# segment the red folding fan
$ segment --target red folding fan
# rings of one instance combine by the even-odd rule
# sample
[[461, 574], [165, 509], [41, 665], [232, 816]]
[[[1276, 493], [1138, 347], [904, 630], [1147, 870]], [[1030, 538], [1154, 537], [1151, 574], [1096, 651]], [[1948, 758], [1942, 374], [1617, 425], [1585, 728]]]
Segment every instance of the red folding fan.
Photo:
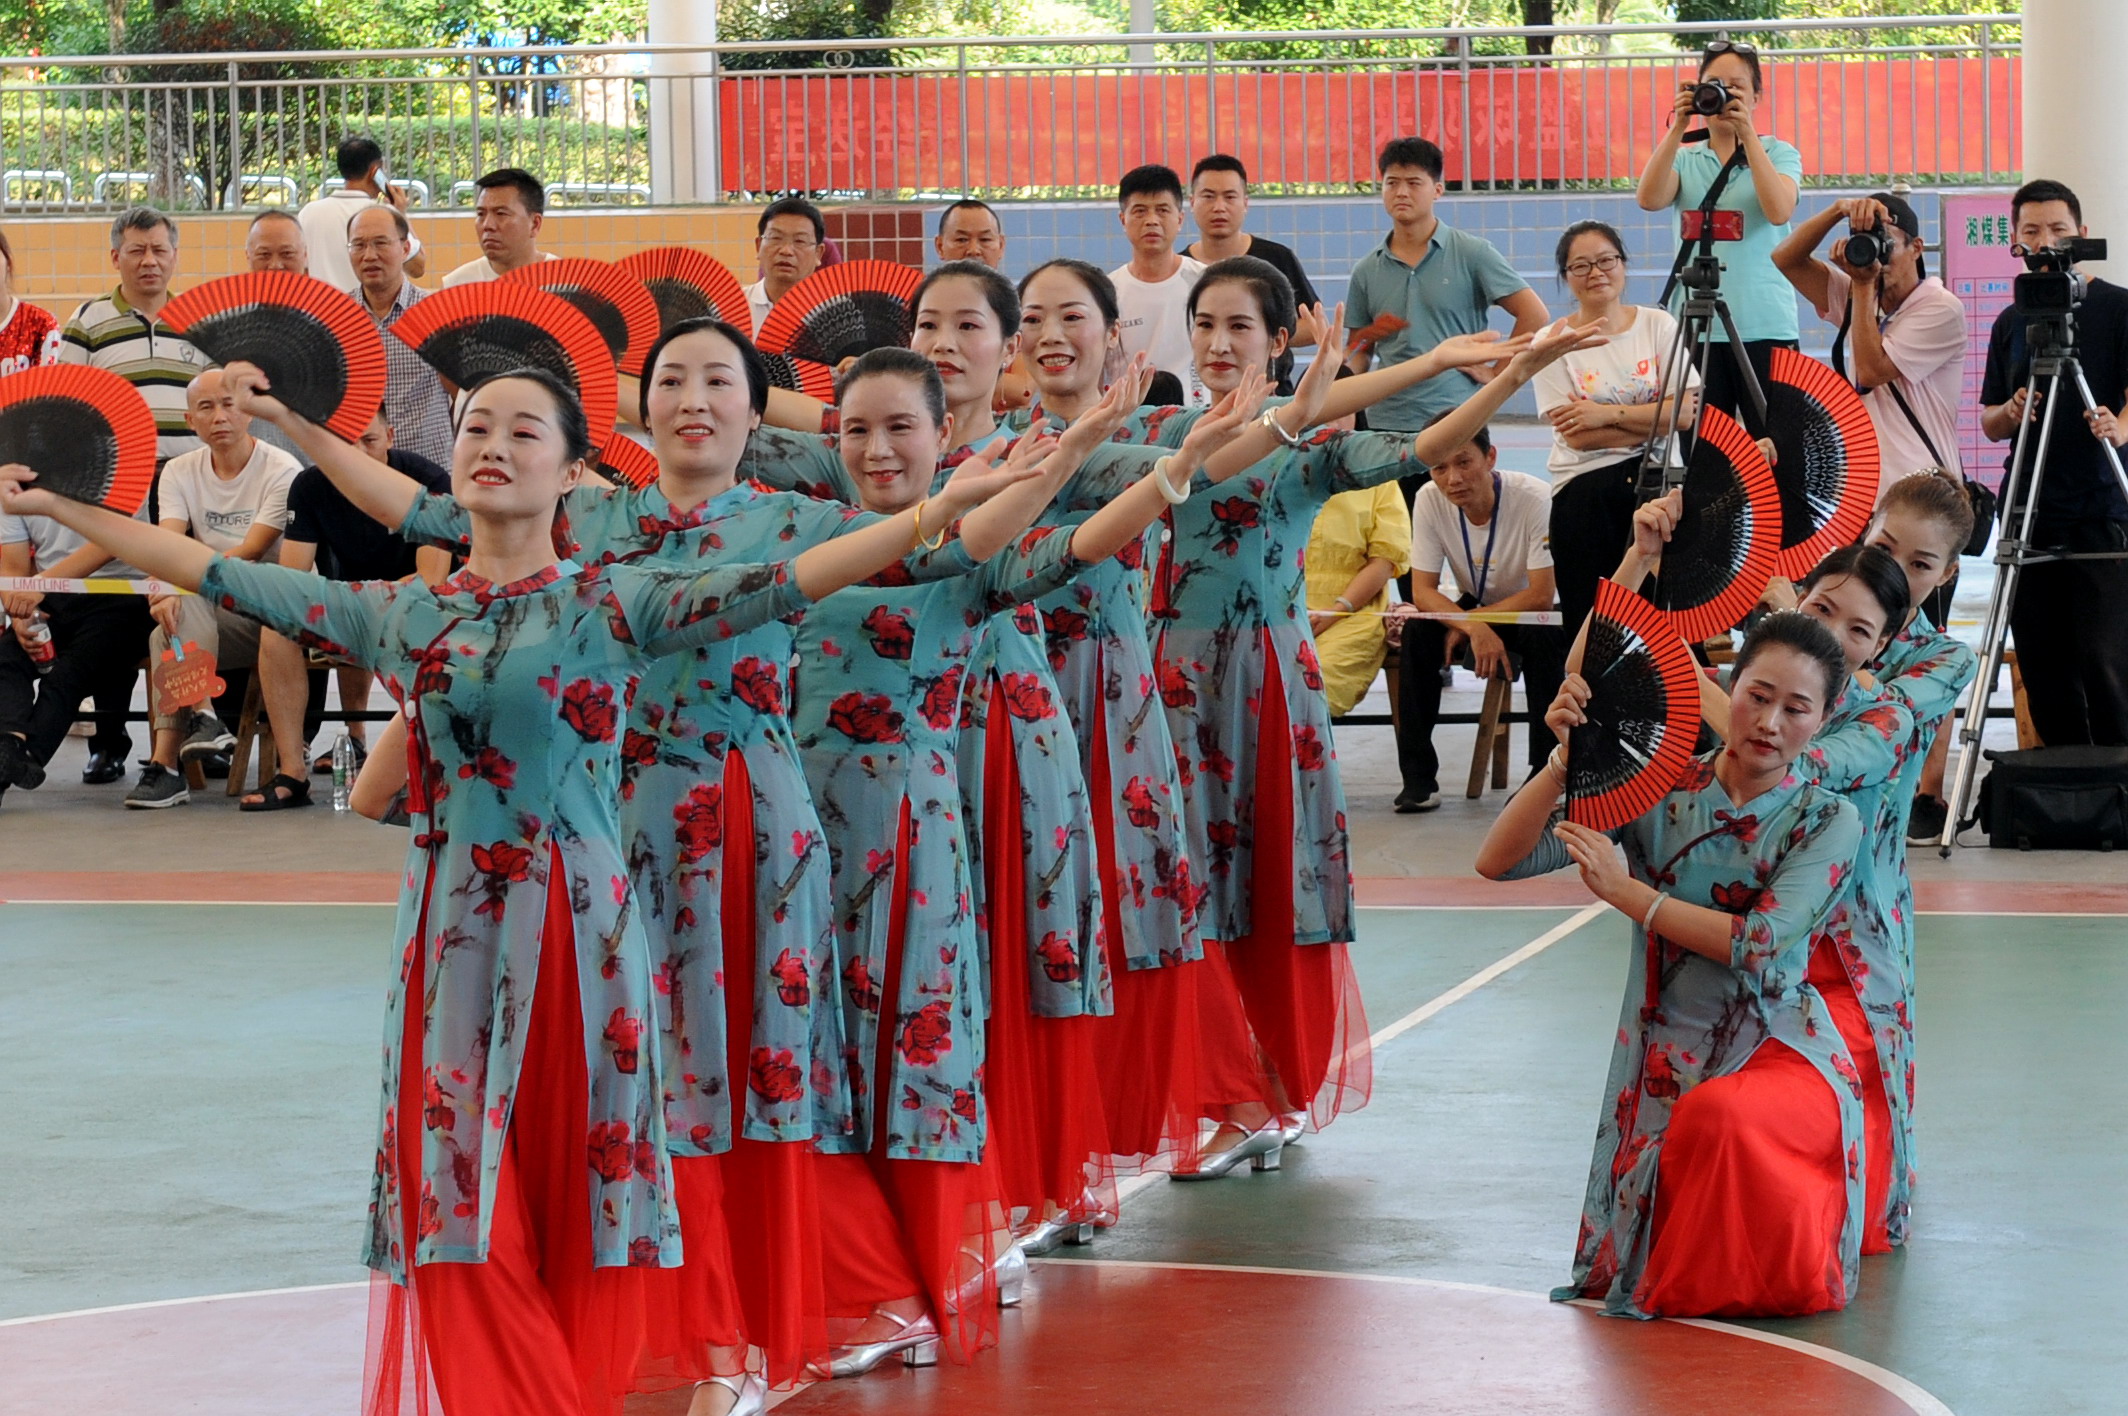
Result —
[[387, 374], [385, 351], [377, 325], [351, 296], [307, 275], [286, 271], [245, 272], [209, 281], [169, 301], [161, 319], [217, 363], [251, 362], [265, 373], [274, 396], [304, 418], [351, 442], [360, 438], [383, 400]]
[[1663, 554], [1656, 601], [1669, 613], [1679, 633], [1695, 643], [1730, 630], [1750, 612], [1771, 580], [1779, 548], [1781, 521], [1780, 495], [1772, 470], [1753, 438], [1732, 418], [1711, 406], [1702, 412], [1683, 484], [1683, 513]]
[[576, 390], [594, 439], [612, 429], [617, 411], [617, 381], [612, 358], [596, 327], [570, 303], [544, 290], [493, 280], [448, 287], [413, 304], [389, 330], [460, 389], [491, 375], [527, 367], [546, 369]]
[[645, 285], [658, 307], [662, 331], [683, 320], [707, 316], [716, 318], [751, 334], [750, 307], [741, 283], [725, 264], [692, 248], [672, 246], [637, 251], [616, 262], [618, 269]]
[[598, 453], [596, 471], [617, 485], [628, 485], [639, 489], [652, 485], [660, 477], [660, 466], [653, 452], [626, 434], [617, 432]]
[[532, 263], [506, 273], [501, 280], [544, 288], [569, 302], [590, 320], [606, 342], [621, 373], [640, 376], [644, 359], [662, 331], [659, 309], [645, 285], [611, 263], [590, 258], [574, 257]]
[[830, 404], [835, 400], [836, 375], [832, 367], [807, 359], [783, 354], [763, 353], [771, 385], [800, 392]]
[[1879, 487], [1881, 472], [1879, 444], [1867, 409], [1853, 385], [1827, 365], [1790, 349], [1775, 349], [1766, 390], [1768, 430], [1777, 450], [1773, 471], [1782, 501], [1782, 535], [1775, 573], [1793, 580], [1806, 575], [1828, 551], [1859, 539], [1869, 521]]
[[858, 260], [820, 269], [791, 288], [771, 311], [756, 340], [763, 351], [799, 356], [835, 368], [844, 360], [880, 347], [906, 347], [913, 327], [911, 302], [924, 277], [920, 270], [888, 261]]
[[1588, 629], [1581, 672], [1591, 690], [1584, 721], [1570, 730], [1567, 754], [1567, 820], [1599, 830], [1612, 830], [1645, 814], [1675, 786], [1691, 758], [1702, 716], [1698, 669], [1672, 618], [1637, 594], [1607, 579], [1600, 582]]
[[102, 368], [72, 365], [43, 365], [0, 378], [0, 463], [19, 463], [37, 473], [36, 486], [80, 502], [99, 503], [123, 515], [132, 516], [146, 499], [155, 475], [158, 446], [156, 420], [137, 389], [123, 377]]

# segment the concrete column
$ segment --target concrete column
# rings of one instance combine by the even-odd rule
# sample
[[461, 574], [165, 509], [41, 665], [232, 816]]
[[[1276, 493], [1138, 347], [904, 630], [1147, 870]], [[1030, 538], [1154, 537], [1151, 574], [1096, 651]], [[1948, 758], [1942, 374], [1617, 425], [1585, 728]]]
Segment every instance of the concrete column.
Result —
[[[706, 50], [695, 53], [654, 54], [649, 71], [649, 131], [653, 201], [662, 206], [717, 201], [721, 195], [718, 168], [718, 114], [710, 53]], [[718, 36], [715, 0], [648, 0], [648, 36], [653, 44], [714, 44]]]
[[[1156, 0], [1129, 0], [1128, 33], [1150, 35], [1158, 32], [1156, 9]], [[1128, 57], [1131, 62], [1152, 63], [1156, 56], [1154, 47], [1150, 45], [1134, 45], [1129, 48]]]
[[2022, 66], [2023, 114], [2023, 163], [2026, 179], [2049, 178], [2067, 183], [2080, 197], [2085, 221], [2093, 235], [2122, 244], [2128, 261], [2128, 185], [2119, 181], [2117, 136], [2128, 124], [2128, 91], [2120, 82], [2118, 58], [2128, 44], [2128, 5], [2118, 0], [2032, 0], [2024, 6]]

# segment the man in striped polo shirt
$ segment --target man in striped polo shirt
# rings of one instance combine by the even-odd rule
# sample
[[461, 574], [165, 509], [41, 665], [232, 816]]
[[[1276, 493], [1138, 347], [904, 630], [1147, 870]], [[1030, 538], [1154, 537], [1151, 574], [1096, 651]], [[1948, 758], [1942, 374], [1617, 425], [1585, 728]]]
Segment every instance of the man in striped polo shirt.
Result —
[[158, 464], [203, 446], [187, 424], [186, 386], [211, 361], [160, 321], [177, 267], [177, 231], [171, 218], [150, 207], [134, 207], [112, 222], [110, 258], [119, 282], [112, 294], [86, 302], [65, 323], [59, 357], [62, 362], [95, 366], [123, 376], [138, 389], [157, 420]]

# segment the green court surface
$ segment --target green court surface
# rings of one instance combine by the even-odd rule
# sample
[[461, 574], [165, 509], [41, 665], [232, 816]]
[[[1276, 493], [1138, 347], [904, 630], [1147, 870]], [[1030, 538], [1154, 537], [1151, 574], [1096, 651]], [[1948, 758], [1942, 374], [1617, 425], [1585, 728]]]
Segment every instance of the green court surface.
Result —
[[[0, 904], [0, 1155], [0, 1319], [165, 1298], [354, 1281], [376, 1121], [383, 989], [393, 958], [386, 907]], [[2128, 1256], [2128, 931], [2120, 917], [1924, 916], [1920, 936], [1920, 1164], [1914, 1239], [1903, 1253], [1865, 1261], [1860, 1295], [1844, 1314], [1760, 1326], [1873, 1361], [1918, 1383], [1962, 1416], [2128, 1412], [2128, 1299], [2117, 1276]], [[1287, 1153], [1282, 1172], [1189, 1186], [1155, 1182], [1127, 1199], [1124, 1220], [1084, 1255], [1407, 1276], [1541, 1292], [1565, 1277], [1625, 969], [1626, 922], [1604, 913], [1377, 1048], [1372, 1104]], [[1373, 1029], [1383, 1030], [1577, 915], [1568, 908], [1363, 910], [1355, 953]]]

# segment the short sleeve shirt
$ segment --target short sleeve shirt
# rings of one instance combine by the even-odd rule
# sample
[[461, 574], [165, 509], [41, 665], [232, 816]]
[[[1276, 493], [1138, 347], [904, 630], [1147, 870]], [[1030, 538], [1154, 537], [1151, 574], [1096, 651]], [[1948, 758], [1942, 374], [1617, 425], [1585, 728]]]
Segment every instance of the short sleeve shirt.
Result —
[[1549, 537], [1551, 503], [1550, 488], [1543, 480], [1526, 473], [1503, 471], [1498, 474], [1501, 488], [1493, 516], [1484, 526], [1470, 526], [1462, 513], [1431, 480], [1421, 487], [1414, 501], [1412, 567], [1422, 572], [1446, 564], [1462, 594], [1476, 597], [1480, 606], [1494, 604], [1528, 587], [1532, 570], [1552, 567]]
[[[1480, 332], [1488, 327], [1490, 307], [1528, 286], [1492, 243], [1438, 222], [1425, 256], [1415, 268], [1390, 253], [1388, 240], [1360, 260], [1353, 271], [1347, 295], [1346, 324], [1358, 330], [1386, 312], [1408, 322], [1408, 326], [1375, 346], [1377, 364], [1394, 364], [1425, 353], [1449, 337]], [[1476, 386], [1467, 375], [1453, 369], [1386, 398], [1367, 410], [1370, 429], [1415, 432], [1436, 416], [1460, 404]]]
[[[2063, 524], [2094, 518], [2128, 521], [2128, 508], [2097, 438], [2091, 433], [2072, 402], [2057, 413], [2036, 515], [2041, 523]], [[2128, 289], [2092, 278], [2076, 321], [2078, 359], [2096, 400], [2119, 413], [2128, 399]], [[2031, 365], [2024, 317], [2013, 305], [1999, 312], [1992, 329], [1980, 398], [1985, 406], [2000, 406], [2026, 383]], [[2007, 469], [2014, 454], [2014, 439], [2008, 446], [2003, 466]]]
[[[1958, 409], [1964, 394], [1965, 353], [1969, 337], [1964, 303], [1934, 276], [1920, 283], [1893, 312], [1878, 321], [1885, 352], [1899, 372], [1894, 384], [1928, 437], [1918, 434], [1888, 387], [1867, 389], [1862, 395], [1878, 437], [1882, 472], [1880, 496], [1900, 478], [1938, 465], [1959, 472]], [[1845, 271], [1827, 263], [1827, 298], [1818, 315], [1835, 326], [1848, 321], [1852, 283]], [[1851, 334], [1847, 344], [1849, 373], [1853, 373]]]
[[[1668, 312], [1657, 307], [1633, 306], [1634, 322], [1624, 333], [1610, 336], [1605, 344], [1569, 353], [1539, 371], [1532, 384], [1541, 415], [1575, 400], [1626, 406], [1653, 404], [1661, 394], [1665, 365], [1670, 358], [1678, 324]], [[1645, 448], [1574, 449], [1555, 436], [1548, 460], [1553, 492], [1578, 473], [1641, 455]], [[1700, 377], [1688, 364], [1685, 375], [1687, 387], [1699, 387]]]
[[5, 320], [0, 322], [0, 377], [42, 365], [57, 362], [62, 341], [57, 319], [42, 308], [17, 299]]
[[[1717, 210], [1742, 213], [1743, 239], [1715, 243], [1714, 249], [1723, 266], [1721, 292], [1743, 341], [1796, 341], [1799, 336], [1796, 292], [1772, 261], [1773, 250], [1790, 232], [1791, 224], [1769, 222], [1758, 200], [1748, 168], [1741, 168], [1731, 175], [1717, 203]], [[1674, 204], [1680, 213], [1697, 210], [1725, 164], [1708, 143], [1694, 143], [1680, 149], [1672, 166], [1681, 183]], [[1783, 139], [1760, 137], [1775, 171], [1801, 185], [1802, 167], [1800, 151]], [[1716, 328], [1714, 338], [1726, 341], [1726, 331]]]
[[[86, 544], [86, 537], [50, 518], [39, 516], [16, 516], [0, 514], [0, 545], [28, 543], [31, 549], [31, 565], [36, 572], [46, 572]], [[90, 573], [99, 578], [143, 579], [139, 570], [121, 561], [111, 560]], [[144, 509], [135, 519], [144, 518]]]
[[[316, 466], [303, 468], [293, 479], [287, 497], [289, 512], [286, 539], [318, 547], [317, 568], [326, 578], [343, 581], [399, 580], [415, 572], [414, 545], [356, 508]], [[449, 472], [429, 460], [394, 447], [387, 454], [387, 464], [435, 495], [450, 492]]]
[[1206, 267], [1184, 255], [1176, 272], [1165, 280], [1147, 283], [1132, 274], [1127, 264], [1110, 273], [1117, 293], [1121, 347], [1126, 355], [1146, 354], [1156, 370], [1173, 374], [1182, 385], [1184, 405], [1200, 407], [1210, 404], [1210, 394], [1196, 376], [1186, 307], [1190, 292]]
[[186, 521], [191, 536], [221, 554], [235, 553], [256, 523], [284, 531], [289, 522], [288, 491], [300, 467], [295, 457], [256, 439], [252, 455], [237, 477], [225, 480], [214, 474], [211, 449], [204, 447], [173, 459], [163, 470], [159, 481], [160, 519]]

